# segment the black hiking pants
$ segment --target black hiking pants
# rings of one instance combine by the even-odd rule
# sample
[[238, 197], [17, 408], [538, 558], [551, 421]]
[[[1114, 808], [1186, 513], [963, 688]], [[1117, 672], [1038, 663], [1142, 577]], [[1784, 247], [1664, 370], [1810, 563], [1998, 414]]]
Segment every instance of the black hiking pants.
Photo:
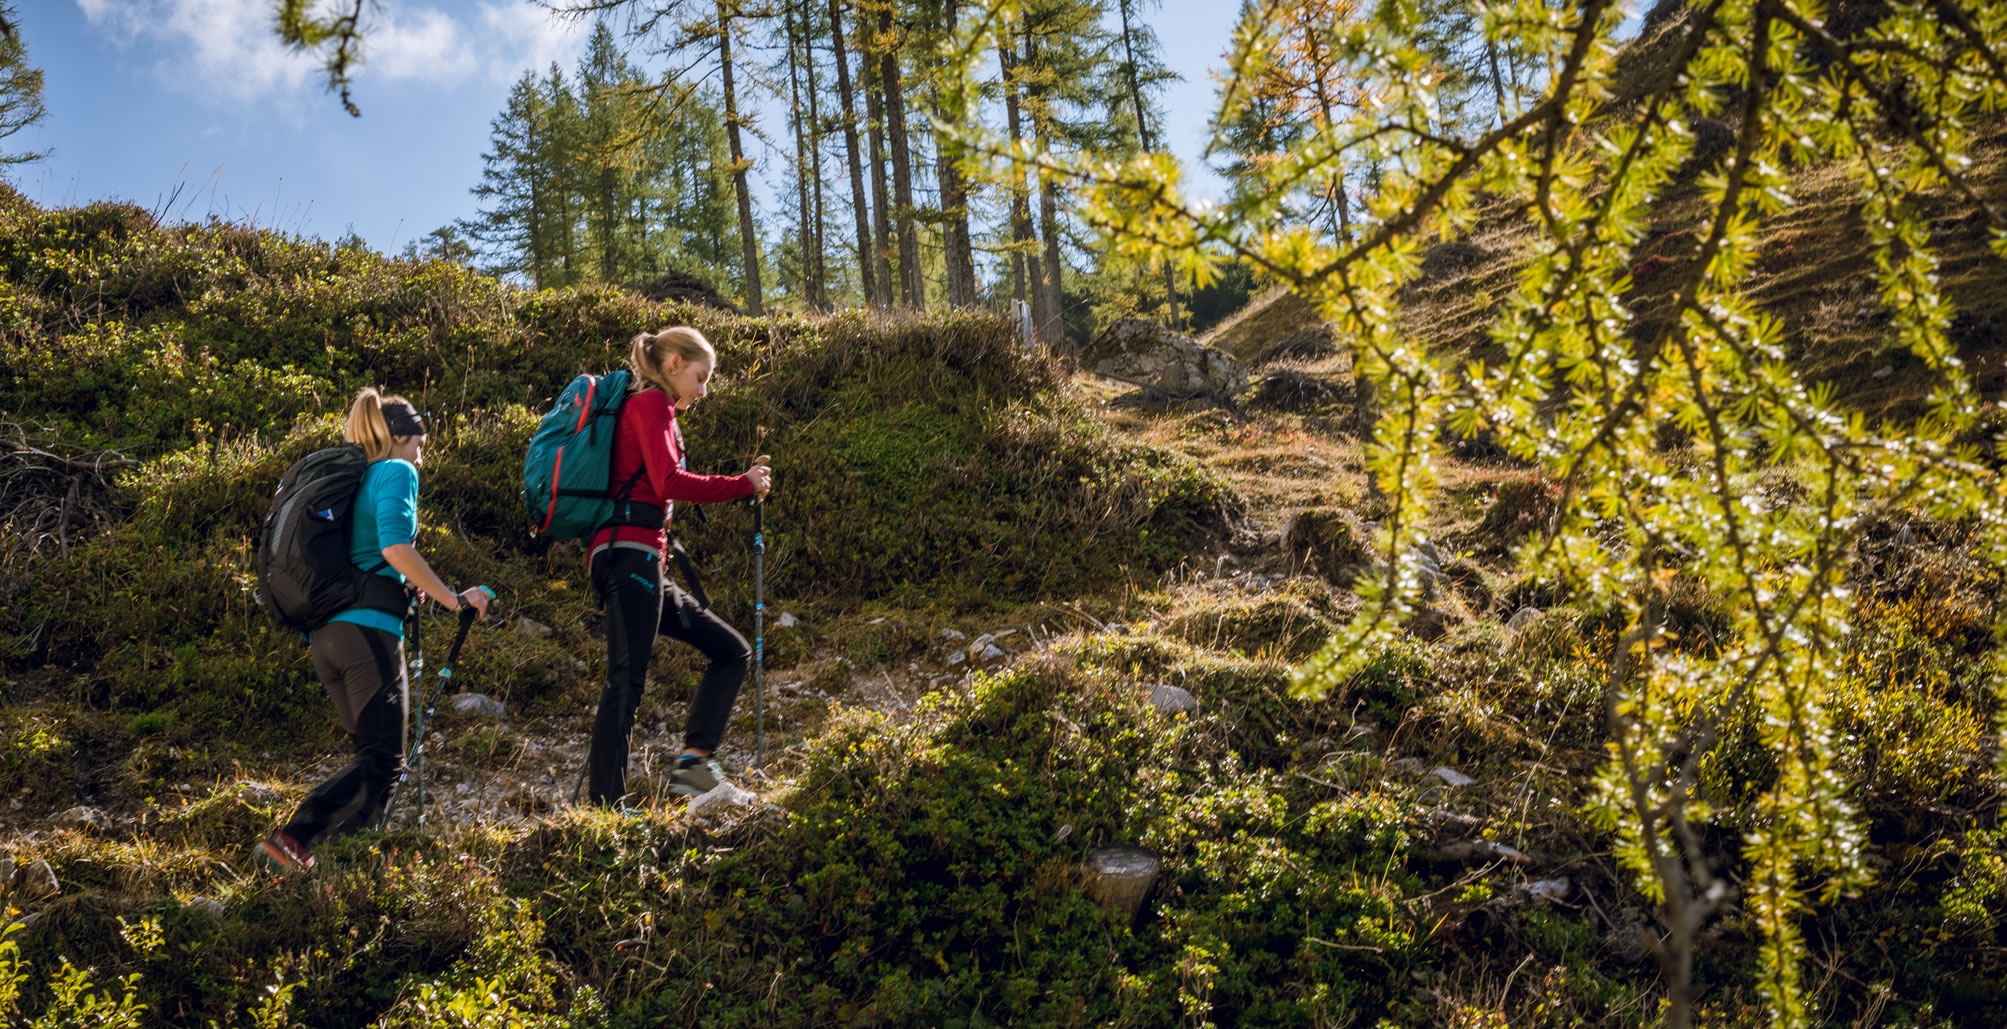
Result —
[[308, 794], [283, 831], [305, 845], [374, 825], [402, 767], [405, 748], [407, 692], [401, 638], [390, 633], [345, 622], [332, 622], [314, 631], [309, 649], [317, 675], [356, 751], [355, 760]]
[[629, 737], [643, 691], [653, 644], [659, 634], [694, 646], [709, 659], [685, 727], [684, 746], [714, 751], [722, 740], [735, 699], [750, 664], [751, 649], [743, 636], [712, 610], [700, 610], [695, 599], [664, 577], [661, 556], [651, 550], [609, 545], [592, 559], [591, 575], [594, 588], [606, 611], [607, 677], [597, 712], [588, 760], [589, 794], [594, 803], [613, 805], [625, 794], [625, 777], [629, 756]]

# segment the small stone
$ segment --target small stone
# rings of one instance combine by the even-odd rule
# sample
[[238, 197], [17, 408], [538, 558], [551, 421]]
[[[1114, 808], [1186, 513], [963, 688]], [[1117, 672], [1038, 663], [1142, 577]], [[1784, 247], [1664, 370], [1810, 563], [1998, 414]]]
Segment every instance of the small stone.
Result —
[[881, 616], [868, 620], [863, 624], [872, 626], [884, 624], [888, 620], [887, 616]]
[[1198, 706], [1195, 696], [1183, 688], [1167, 684], [1157, 684], [1152, 686], [1147, 697], [1150, 704], [1158, 711], [1167, 715], [1173, 715], [1194, 712]]
[[968, 661], [968, 655], [960, 649], [950, 651], [946, 658], [946, 664], [950, 667], [956, 667]]
[[0, 857], [0, 891], [4, 891], [12, 881], [17, 871], [16, 863], [12, 857]]
[[263, 807], [278, 804], [284, 799], [283, 793], [276, 788], [260, 783], [244, 780], [240, 780], [231, 787], [241, 801], [253, 807]]
[[966, 634], [958, 630], [951, 628], [944, 628], [939, 635], [942, 640], [947, 643], [955, 643], [967, 639]]
[[1473, 778], [1461, 772], [1446, 766], [1439, 766], [1430, 771], [1429, 775], [1452, 787], [1460, 787], [1476, 782]]
[[93, 807], [80, 805], [65, 810], [54, 816], [52, 821], [59, 825], [102, 830], [108, 827], [109, 819], [102, 811]]
[[775, 621], [775, 627], [778, 629], [789, 629], [793, 628], [799, 624], [799, 619], [791, 613], [786, 612], [782, 612]]
[[1543, 612], [1539, 608], [1528, 606], [1520, 609], [1511, 616], [1506, 623], [1505, 628], [1510, 631], [1520, 631], [1540, 618]]
[[1536, 881], [1522, 885], [1517, 889], [1531, 902], [1537, 904], [1551, 903], [1565, 898], [1570, 888], [1570, 880], [1564, 876], [1553, 879]]
[[449, 698], [449, 707], [456, 714], [467, 717], [495, 720], [503, 720], [506, 716], [506, 708], [503, 703], [490, 697], [474, 693], [461, 693]]
[[18, 898], [32, 900], [57, 895], [62, 890], [53, 870], [45, 860], [38, 860], [18, 869], [13, 878], [13, 889]]
[[1885, 378], [1893, 375], [1894, 371], [1892, 366], [1886, 365], [1876, 369], [1872, 374], [1872, 377], [1878, 379]]
[[550, 636], [554, 630], [550, 626], [524, 616], [518, 616], [515, 622], [515, 629], [520, 635], [534, 639], [540, 639]]
[[184, 904], [184, 909], [205, 915], [211, 918], [220, 920], [225, 916], [224, 904], [210, 897], [198, 896], [192, 898]]
[[986, 666], [992, 665], [1002, 662], [1007, 656], [1005, 652], [994, 643], [984, 645], [980, 652], [975, 655], [975, 659]]

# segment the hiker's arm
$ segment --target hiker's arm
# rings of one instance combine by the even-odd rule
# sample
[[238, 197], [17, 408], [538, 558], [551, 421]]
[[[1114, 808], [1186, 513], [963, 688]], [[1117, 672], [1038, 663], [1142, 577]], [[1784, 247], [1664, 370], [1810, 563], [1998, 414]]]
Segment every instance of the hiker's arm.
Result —
[[488, 593], [479, 587], [473, 587], [456, 594], [410, 543], [399, 543], [383, 548], [382, 555], [391, 566], [428, 596], [450, 610], [459, 611], [464, 604], [471, 604], [483, 618], [488, 605]]
[[663, 499], [676, 502], [707, 503], [733, 500], [748, 496], [757, 491], [759, 485], [746, 475], [698, 475], [680, 469], [682, 454], [677, 453], [670, 421], [673, 415], [665, 402], [659, 423], [655, 419], [656, 411], [646, 410], [649, 420], [643, 422], [644, 434], [643, 454], [652, 484]]

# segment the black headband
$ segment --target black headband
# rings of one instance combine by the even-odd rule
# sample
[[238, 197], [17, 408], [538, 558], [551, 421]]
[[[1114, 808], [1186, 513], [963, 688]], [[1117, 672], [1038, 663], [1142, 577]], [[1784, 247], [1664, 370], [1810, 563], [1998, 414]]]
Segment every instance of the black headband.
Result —
[[419, 413], [409, 405], [401, 403], [385, 404], [381, 409], [389, 433], [393, 436], [402, 436], [409, 437], [426, 435], [426, 428], [423, 419], [429, 416]]

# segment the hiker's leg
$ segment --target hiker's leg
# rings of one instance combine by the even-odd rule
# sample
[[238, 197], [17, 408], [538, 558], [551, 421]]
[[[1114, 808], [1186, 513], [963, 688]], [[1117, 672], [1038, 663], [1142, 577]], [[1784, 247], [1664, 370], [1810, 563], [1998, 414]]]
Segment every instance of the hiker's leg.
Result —
[[629, 754], [629, 736], [643, 688], [662, 606], [660, 560], [654, 553], [613, 546], [599, 553], [591, 568], [594, 587], [604, 607], [607, 642], [607, 674], [596, 716], [588, 759], [589, 796], [594, 803], [614, 804], [625, 794], [625, 776]]
[[313, 663], [329, 700], [357, 750], [357, 758], [308, 794], [283, 831], [304, 845], [360, 826], [375, 812], [402, 762], [404, 682], [401, 641], [387, 632], [336, 621], [315, 631], [310, 649]]
[[[737, 694], [750, 666], [751, 650], [745, 638], [713, 610], [699, 610], [694, 600], [673, 583], [666, 585], [667, 597], [661, 619], [661, 634], [696, 647], [710, 661], [701, 678], [685, 729], [685, 752], [703, 755], [712, 753], [722, 740]], [[686, 629], [676, 608], [680, 605], [690, 621]]]

